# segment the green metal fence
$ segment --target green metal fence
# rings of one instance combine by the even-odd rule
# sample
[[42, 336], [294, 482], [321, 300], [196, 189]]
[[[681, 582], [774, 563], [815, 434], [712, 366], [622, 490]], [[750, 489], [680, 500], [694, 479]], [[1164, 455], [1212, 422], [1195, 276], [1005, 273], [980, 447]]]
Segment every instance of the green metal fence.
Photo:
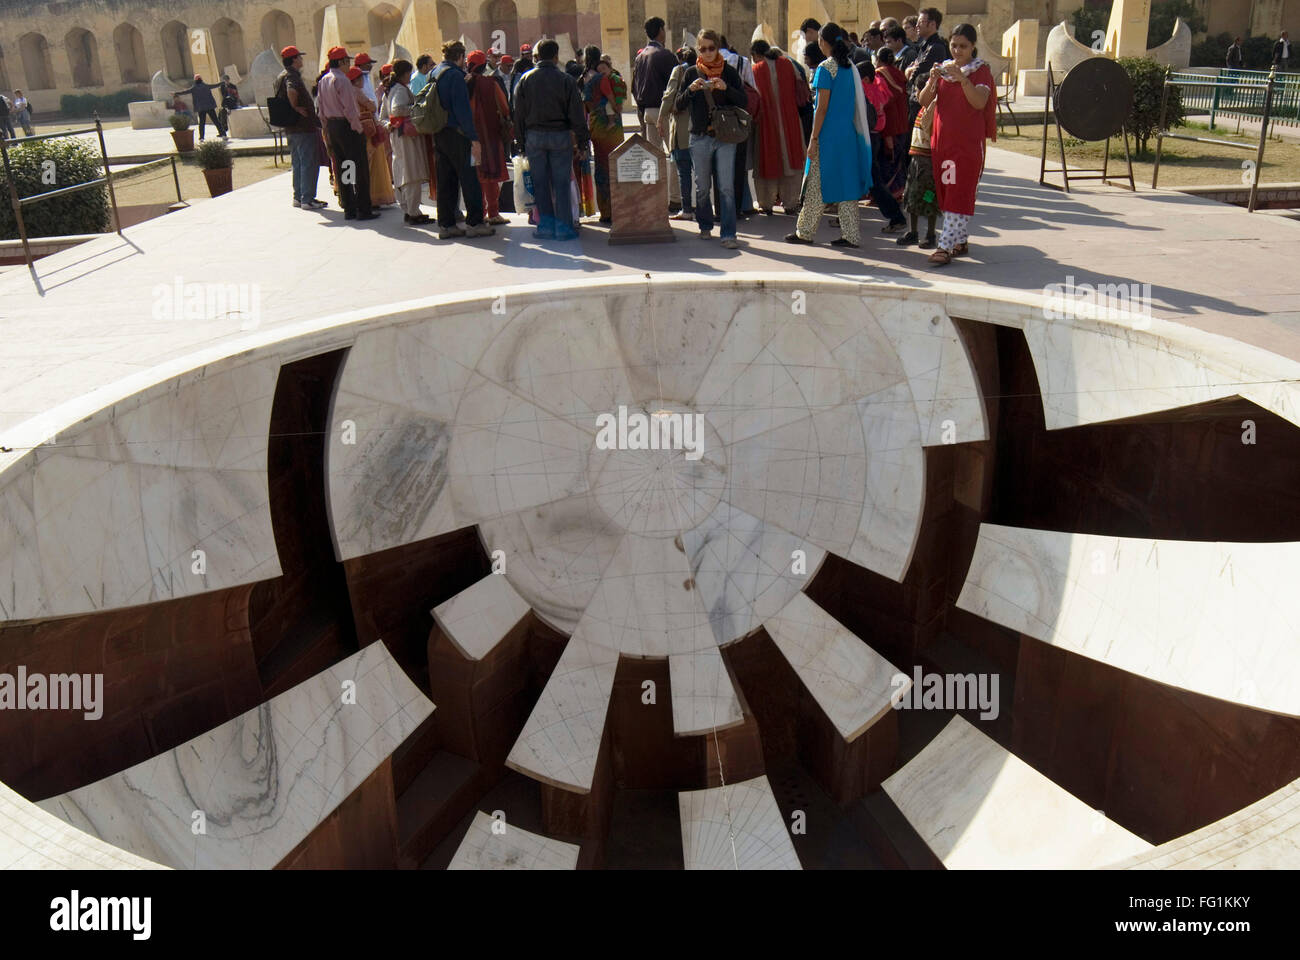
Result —
[[[1236, 120], [1259, 120], [1264, 114], [1266, 90], [1270, 72], [1262, 71], [1224, 69], [1217, 75], [1181, 72], [1171, 74], [1169, 80], [1179, 86], [1185, 111], [1188, 115], [1208, 113], [1210, 129], [1215, 129], [1218, 121], [1224, 118]], [[1300, 73], [1275, 73], [1269, 125], [1271, 135], [1277, 126], [1300, 127]]]

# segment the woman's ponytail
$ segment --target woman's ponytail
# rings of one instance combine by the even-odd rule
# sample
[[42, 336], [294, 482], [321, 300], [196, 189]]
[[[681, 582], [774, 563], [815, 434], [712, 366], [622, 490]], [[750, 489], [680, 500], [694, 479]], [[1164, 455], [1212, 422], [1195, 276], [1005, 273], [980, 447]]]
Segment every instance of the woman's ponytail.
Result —
[[846, 31], [836, 23], [832, 22], [822, 27], [820, 33], [821, 38], [831, 47], [831, 57], [841, 67], [848, 67], [850, 63], [850, 55], [853, 48], [849, 41]]

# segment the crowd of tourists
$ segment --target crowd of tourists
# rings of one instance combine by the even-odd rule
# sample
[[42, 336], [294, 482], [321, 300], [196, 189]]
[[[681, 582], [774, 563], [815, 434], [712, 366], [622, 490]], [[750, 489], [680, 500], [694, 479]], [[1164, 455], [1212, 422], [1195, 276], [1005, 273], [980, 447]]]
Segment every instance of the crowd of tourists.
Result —
[[640, 133], [668, 157], [668, 214], [675, 220], [695, 220], [701, 237], [711, 239], [716, 225], [722, 246], [736, 249], [738, 219], [781, 212], [796, 219], [787, 242], [812, 245], [827, 212], [839, 247], [860, 247], [863, 200], [884, 219], [880, 229], [901, 244], [931, 249], [930, 264], [943, 265], [968, 252], [968, 233], [987, 140], [995, 138], [996, 87], [989, 67], [978, 57], [974, 27], [961, 23], [943, 38], [941, 12], [928, 7], [912, 18], [873, 22], [861, 38], [832, 23], [804, 20], [791, 53], [756, 38], [743, 53], [712, 28], [699, 31], [693, 46], [669, 50], [661, 17], [645, 21], [646, 43], [635, 57], [630, 86], [607, 54], [590, 45], [562, 66], [554, 38], [522, 45], [518, 57], [467, 48], [461, 40], [444, 43], [441, 63], [427, 55], [377, 66], [366, 52], [353, 59], [342, 46], [328, 50], [328, 66], [312, 81], [304, 77], [301, 51], [286, 46], [274, 94], [286, 104], [295, 207], [319, 210], [318, 175], [324, 165], [347, 219], [369, 220], [395, 205], [413, 228], [431, 222], [420, 206], [426, 189], [435, 204], [439, 238], [491, 236], [508, 219], [501, 215], [500, 192], [524, 171], [537, 239], [574, 240], [583, 215], [611, 224], [610, 156], [627, 138], [623, 107], [631, 92]]

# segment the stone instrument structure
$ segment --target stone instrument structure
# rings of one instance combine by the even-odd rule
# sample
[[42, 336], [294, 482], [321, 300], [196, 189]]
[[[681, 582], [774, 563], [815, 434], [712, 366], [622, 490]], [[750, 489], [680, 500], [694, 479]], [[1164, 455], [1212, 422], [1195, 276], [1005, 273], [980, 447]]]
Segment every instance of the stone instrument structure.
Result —
[[[71, 382], [38, 413], [5, 415], [16, 444], [0, 461], [0, 675], [104, 674], [103, 720], [72, 711], [0, 710], [0, 850], [6, 862], [226, 868], [369, 866], [471, 869], [1166, 866], [1296, 863], [1290, 810], [1300, 767], [1293, 644], [1298, 611], [1284, 587], [1300, 537], [1293, 480], [1300, 463], [1300, 365], [1272, 352], [1145, 316], [1056, 316], [1044, 296], [941, 282], [913, 286], [813, 275], [657, 275], [447, 295], [289, 323], [179, 350], [124, 380]], [[1000, 677], [994, 704], [930, 703], [913, 676]], [[1243, 445], [1244, 420], [1269, 444]]]

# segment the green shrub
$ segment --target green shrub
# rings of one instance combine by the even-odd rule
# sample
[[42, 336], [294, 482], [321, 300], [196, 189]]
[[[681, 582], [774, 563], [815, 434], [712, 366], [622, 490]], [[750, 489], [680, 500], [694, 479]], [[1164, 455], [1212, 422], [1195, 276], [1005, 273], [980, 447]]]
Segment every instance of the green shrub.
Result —
[[[17, 145], [9, 151], [10, 163], [19, 197], [28, 197], [97, 179], [102, 175], [99, 150], [84, 139], [69, 138]], [[24, 206], [23, 213], [29, 237], [40, 237], [103, 232], [108, 229], [110, 220], [107, 190], [102, 185]], [[0, 204], [0, 238], [13, 239], [18, 237], [17, 222], [8, 202]], [[9, 197], [9, 184], [0, 168], [0, 196]]]
[[60, 109], [65, 117], [77, 119], [90, 117], [97, 112], [101, 118], [111, 116], [120, 116], [128, 114], [128, 103], [152, 99], [148, 95], [144, 95], [132, 90], [124, 89], [110, 95], [83, 94], [63, 94], [60, 100]]
[[196, 152], [200, 167], [204, 170], [209, 170], [229, 168], [233, 167], [233, 155], [229, 147], [222, 140], [206, 140], [200, 144]]
[[[1135, 136], [1138, 154], [1146, 153], [1149, 142], [1159, 127], [1161, 116], [1161, 107], [1166, 67], [1149, 58], [1120, 58], [1118, 62], [1128, 74], [1133, 86], [1134, 97], [1133, 104], [1127, 123], [1128, 130]], [[1165, 113], [1167, 127], [1171, 128], [1182, 125], [1186, 118], [1178, 86], [1170, 86]]]
[[169, 123], [173, 130], [178, 132], [190, 129], [193, 125], [193, 120], [190, 114], [174, 113], [169, 116]]

